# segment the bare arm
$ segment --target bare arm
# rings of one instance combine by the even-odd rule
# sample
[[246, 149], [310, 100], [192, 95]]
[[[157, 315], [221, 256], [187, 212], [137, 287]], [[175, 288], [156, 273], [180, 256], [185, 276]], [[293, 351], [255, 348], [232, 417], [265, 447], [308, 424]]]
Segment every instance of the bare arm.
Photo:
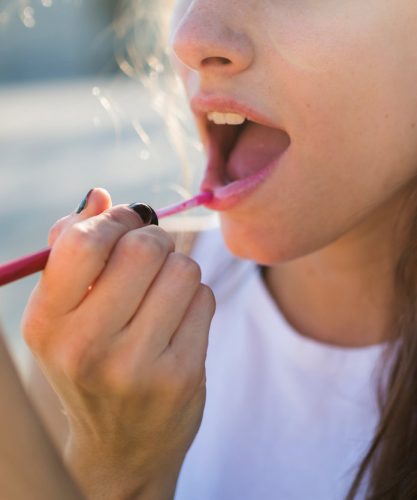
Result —
[[30, 376], [26, 384], [27, 389], [31, 399], [44, 425], [48, 430], [50, 436], [59, 451], [63, 456], [65, 444], [67, 440], [69, 430], [66, 416], [65, 416], [62, 405], [58, 397], [41, 370], [35, 359], [31, 358]]
[[0, 420], [0, 489], [2, 498], [10, 500], [53, 500], [57, 499], [68, 500], [79, 500], [83, 497], [70, 477], [27, 397], [7, 350], [4, 340], [0, 334], [0, 397], [1, 401]]

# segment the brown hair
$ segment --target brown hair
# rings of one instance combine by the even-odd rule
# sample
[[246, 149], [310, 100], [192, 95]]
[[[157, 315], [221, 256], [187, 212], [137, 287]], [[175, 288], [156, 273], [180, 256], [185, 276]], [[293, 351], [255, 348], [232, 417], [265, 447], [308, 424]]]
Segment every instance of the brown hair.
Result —
[[190, 197], [193, 183], [193, 170], [191, 166], [195, 161], [196, 156], [201, 155], [202, 148], [198, 141], [190, 139], [195, 133], [192, 127], [191, 112], [186, 104], [185, 93], [179, 78], [171, 69], [168, 41], [169, 24], [174, 0], [119, 0], [114, 21], [111, 30], [113, 35], [115, 58], [122, 72], [137, 82], [149, 96], [153, 108], [161, 117], [169, 140], [172, 147], [172, 153], [179, 162], [182, 175], [181, 188], [176, 187], [181, 196]]
[[140, 80], [147, 87], [147, 79], [155, 80], [157, 76], [167, 69], [169, 65], [167, 38], [170, 8], [166, 8], [171, 4], [171, 0], [118, 0], [115, 17], [112, 27], [114, 38], [115, 56], [121, 70], [129, 77]]
[[352, 500], [356, 497], [365, 478], [369, 477], [367, 500], [413, 500], [417, 498], [417, 182], [413, 182], [404, 198], [404, 206], [412, 215], [408, 222], [405, 246], [395, 268], [395, 318], [392, 331], [396, 334], [391, 343], [391, 352], [395, 357], [392, 363], [386, 385], [381, 381], [379, 396], [381, 414], [379, 424], [371, 445], [360, 467], [346, 500]]

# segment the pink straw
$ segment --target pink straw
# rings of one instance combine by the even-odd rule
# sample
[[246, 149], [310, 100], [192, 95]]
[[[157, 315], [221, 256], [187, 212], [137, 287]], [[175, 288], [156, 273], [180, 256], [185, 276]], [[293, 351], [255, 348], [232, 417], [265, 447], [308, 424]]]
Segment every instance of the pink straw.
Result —
[[[0, 266], [0, 286], [2, 286], [32, 274], [43, 270], [47, 263], [51, 248], [46, 249], [6, 263]], [[209, 192], [203, 192], [186, 201], [160, 209], [156, 211], [159, 219], [182, 212], [201, 205], [210, 201], [213, 197], [213, 193]]]
[[212, 200], [214, 196], [212, 192], [206, 191], [197, 195], [190, 199], [177, 204], [171, 205], [156, 211], [159, 219], [179, 213], [199, 206]]

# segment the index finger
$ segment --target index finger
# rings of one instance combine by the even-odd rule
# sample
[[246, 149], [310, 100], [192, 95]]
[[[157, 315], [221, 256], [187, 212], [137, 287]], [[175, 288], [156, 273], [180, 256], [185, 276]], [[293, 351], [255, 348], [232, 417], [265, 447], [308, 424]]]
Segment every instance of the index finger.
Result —
[[129, 231], [142, 227], [146, 225], [137, 213], [125, 205], [118, 205], [98, 215], [72, 225], [59, 236], [51, 250], [50, 256], [46, 267], [42, 275], [37, 289], [46, 301], [48, 308], [56, 314], [65, 314], [77, 308], [87, 294], [90, 286], [94, 284], [106, 266], [108, 260], [118, 240]]

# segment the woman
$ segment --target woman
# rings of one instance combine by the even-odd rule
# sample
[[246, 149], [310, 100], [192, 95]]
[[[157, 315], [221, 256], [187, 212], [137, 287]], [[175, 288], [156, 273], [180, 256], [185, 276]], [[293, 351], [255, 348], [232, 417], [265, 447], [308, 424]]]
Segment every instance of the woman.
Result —
[[[70, 218], [53, 230], [54, 252], [26, 313], [25, 336], [64, 403], [70, 428], [67, 457], [81, 483], [85, 485], [90, 465], [97, 464], [96, 492], [104, 479], [121, 475], [126, 495], [148, 487], [155, 497], [173, 497], [179, 472], [177, 499], [314, 499], [364, 498], [411, 499], [417, 497], [417, 405], [415, 399], [417, 375], [416, 267], [417, 82], [417, 9], [415, 2], [387, 0], [322, 2], [183, 0], [176, 2], [171, 35], [173, 62], [183, 81], [209, 161], [201, 189], [215, 192], [210, 208], [220, 211], [224, 247], [218, 231], [201, 235], [191, 258], [175, 252], [170, 236], [157, 228], [137, 228], [123, 207], [110, 208], [110, 200], [97, 192], [81, 218]], [[214, 302], [193, 260], [197, 260], [218, 301], [207, 359], [207, 400], [203, 422], [185, 461], [184, 457], [198, 429], [205, 401], [205, 355]]]

